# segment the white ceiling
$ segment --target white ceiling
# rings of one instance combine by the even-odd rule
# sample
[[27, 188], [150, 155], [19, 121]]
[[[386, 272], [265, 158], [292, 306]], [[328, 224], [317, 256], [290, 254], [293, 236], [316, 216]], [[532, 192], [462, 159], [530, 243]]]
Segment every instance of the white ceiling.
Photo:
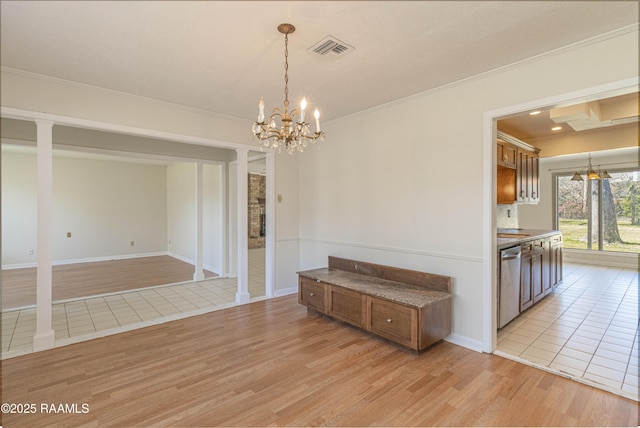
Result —
[[[312, 107], [319, 106], [324, 120], [336, 118], [472, 76], [638, 22], [638, 1], [286, 1], [280, 2], [252, 1], [0, 1], [0, 64], [4, 67], [86, 84], [246, 119], [256, 119], [258, 97], [265, 96], [267, 110], [280, 106], [284, 97], [284, 37], [275, 29], [279, 23], [290, 22], [298, 28], [289, 38], [289, 82], [291, 103], [297, 103], [304, 94]], [[330, 59], [319, 57], [306, 50], [329, 34], [356, 48], [342, 57]]]

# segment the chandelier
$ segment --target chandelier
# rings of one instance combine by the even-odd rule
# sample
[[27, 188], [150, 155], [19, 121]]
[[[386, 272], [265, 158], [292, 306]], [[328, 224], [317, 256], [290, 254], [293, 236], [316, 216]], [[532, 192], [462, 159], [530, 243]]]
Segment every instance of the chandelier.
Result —
[[[317, 139], [323, 140], [325, 134], [321, 131], [319, 119], [319, 112], [316, 107], [314, 114], [315, 120], [315, 132], [311, 132], [309, 125], [305, 120], [306, 98], [302, 99], [299, 109], [295, 108], [289, 111], [288, 86], [288, 35], [294, 32], [296, 28], [292, 25], [284, 23], [277, 27], [278, 31], [285, 35], [285, 61], [284, 65], [285, 71], [284, 79], [285, 83], [284, 94], [284, 111], [279, 108], [274, 108], [269, 118], [265, 121], [263, 96], [260, 98], [258, 120], [253, 125], [252, 129], [254, 136], [258, 138], [261, 148], [268, 147], [281, 151], [283, 146], [290, 155], [296, 151], [303, 152], [309, 142], [314, 143]], [[298, 115], [300, 120], [295, 120]]]
[[[606, 170], [599, 170], [597, 171], [593, 169], [591, 159], [591, 154], [589, 154], [588, 159], [588, 166], [586, 174], [586, 178], [589, 180], [595, 180], [608, 179], [612, 178]], [[573, 175], [571, 179], [573, 181], [584, 181], [580, 173], [576, 171]]]

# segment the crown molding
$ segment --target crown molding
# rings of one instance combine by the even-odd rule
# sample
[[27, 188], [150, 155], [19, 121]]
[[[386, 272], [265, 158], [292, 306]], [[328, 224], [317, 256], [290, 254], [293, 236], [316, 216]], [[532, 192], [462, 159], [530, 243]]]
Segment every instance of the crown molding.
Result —
[[252, 123], [250, 120], [220, 113], [179, 104], [119, 91], [82, 83], [54, 77], [31, 72], [4, 66], [0, 66], [0, 72], [29, 78], [57, 84], [103, 92], [103, 93], [150, 103], [165, 107], [168, 107], [185, 111], [192, 112], [222, 119], [246, 123]]

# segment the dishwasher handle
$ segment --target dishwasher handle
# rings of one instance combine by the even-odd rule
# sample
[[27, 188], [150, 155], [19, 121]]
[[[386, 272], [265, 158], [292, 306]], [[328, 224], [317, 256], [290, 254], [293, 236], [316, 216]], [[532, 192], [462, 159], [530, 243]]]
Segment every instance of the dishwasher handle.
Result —
[[519, 259], [521, 258], [521, 254], [519, 253], [515, 254], [505, 254], [502, 256], [502, 260], [505, 261], [517, 259]]

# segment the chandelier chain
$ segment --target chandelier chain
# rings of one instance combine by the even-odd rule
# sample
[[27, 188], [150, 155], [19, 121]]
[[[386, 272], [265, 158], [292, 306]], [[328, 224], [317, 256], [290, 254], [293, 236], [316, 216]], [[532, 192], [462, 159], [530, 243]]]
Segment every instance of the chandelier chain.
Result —
[[285, 94], [284, 107], [288, 107], [289, 103], [288, 96], [288, 34], [285, 34], [285, 61], [284, 65], [285, 73]]

